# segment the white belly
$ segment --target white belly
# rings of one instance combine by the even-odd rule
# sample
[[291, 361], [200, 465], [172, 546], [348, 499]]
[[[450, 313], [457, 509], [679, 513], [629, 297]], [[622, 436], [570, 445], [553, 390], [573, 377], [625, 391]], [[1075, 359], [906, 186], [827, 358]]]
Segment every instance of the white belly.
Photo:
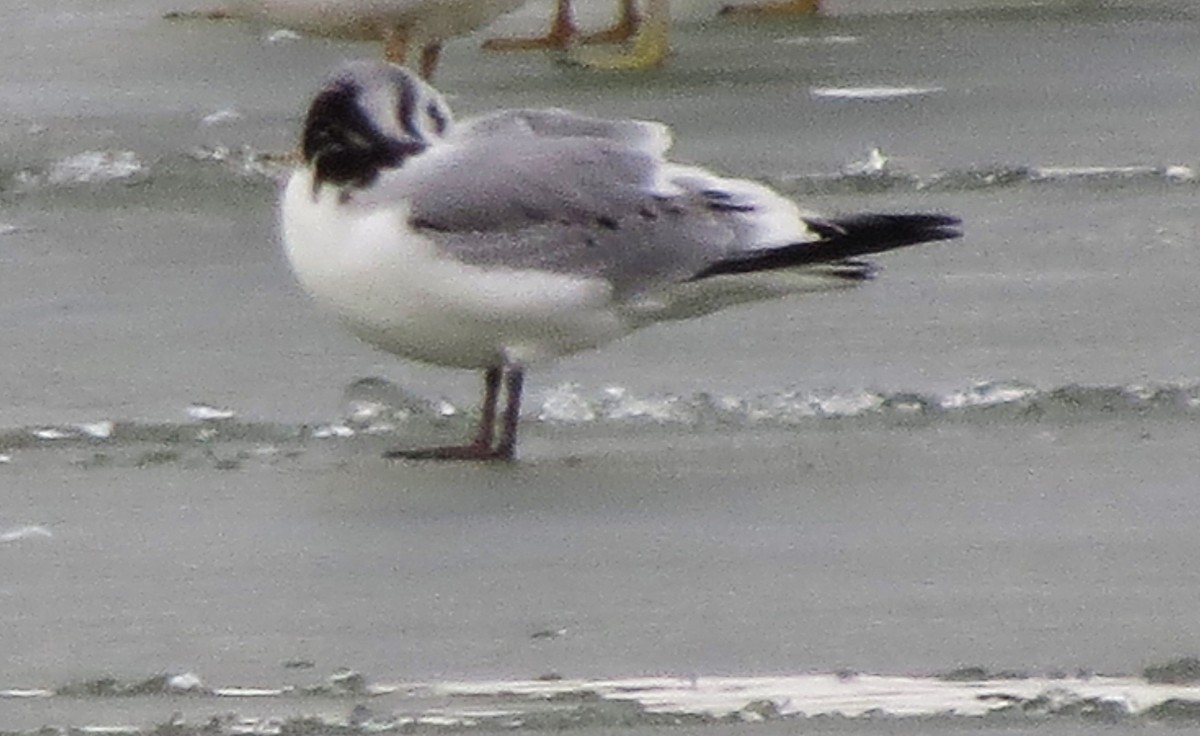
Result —
[[383, 32], [404, 26], [418, 36], [428, 40], [440, 40], [468, 33], [487, 25], [498, 17], [519, 7], [526, 0], [233, 0], [241, 14], [319, 35], [378, 41]]
[[289, 181], [282, 202], [281, 221], [285, 252], [300, 283], [319, 303], [341, 318], [356, 335], [379, 348], [413, 359], [448, 366], [476, 368], [549, 359], [602, 345], [629, 332], [631, 328], [615, 311], [607, 282], [544, 272], [486, 269], [470, 266], [442, 257], [430, 242], [418, 234], [405, 235], [407, 213], [401, 208], [372, 208], [338, 201], [336, 189], [326, 185], [314, 199], [311, 177], [307, 170], [298, 170]]

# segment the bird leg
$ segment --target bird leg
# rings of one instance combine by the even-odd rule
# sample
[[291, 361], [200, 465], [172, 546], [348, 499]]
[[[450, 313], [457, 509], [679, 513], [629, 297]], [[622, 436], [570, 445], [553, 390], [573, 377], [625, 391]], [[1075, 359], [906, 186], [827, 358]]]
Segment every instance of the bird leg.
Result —
[[[384, 45], [384, 57], [386, 61], [408, 67], [408, 56], [410, 48], [413, 44], [413, 35], [410, 26], [398, 25], [385, 28], [382, 34]], [[421, 79], [430, 80], [437, 66], [442, 48], [440, 40], [423, 44], [417, 64], [417, 70]]]
[[628, 50], [616, 54], [587, 49], [573, 48], [568, 51], [568, 62], [599, 70], [629, 70], [650, 69], [661, 65], [670, 53], [669, 37], [670, 19], [669, 0], [648, 0], [646, 12], [639, 25]]
[[495, 450], [498, 459], [511, 460], [515, 457], [520, 406], [524, 380], [523, 369], [519, 367], [510, 367], [505, 383], [506, 393], [506, 406], [502, 423], [500, 440]]
[[426, 43], [422, 50], [420, 61], [419, 73], [422, 79], [427, 81], [431, 79], [439, 60], [442, 47], [442, 42]]
[[384, 457], [390, 459], [429, 460], [509, 461], [514, 460], [523, 380], [523, 370], [515, 367], [509, 369], [505, 382], [507, 397], [499, 444], [493, 447], [498, 402], [503, 369], [499, 367], [487, 368], [484, 377], [484, 393], [479, 423], [475, 439], [469, 444], [465, 445], [412, 449], [398, 449], [385, 452]]
[[481, 48], [491, 51], [514, 51], [544, 49], [565, 49], [573, 40], [577, 32], [571, 6], [571, 0], [557, 0], [555, 12], [549, 31], [544, 36], [523, 38], [495, 38], [486, 40]]
[[746, 4], [726, 5], [719, 11], [720, 15], [757, 17], [799, 15], [805, 16], [818, 14], [821, 10], [821, 0], [779, 0], [775, 2], [762, 2]]
[[392, 26], [383, 31], [384, 51], [384, 57], [386, 61], [403, 66], [406, 65], [408, 53], [410, 30], [405, 26]]
[[642, 21], [636, 6], [636, 0], [621, 0], [618, 19], [615, 24], [604, 30], [583, 36], [578, 42], [585, 45], [592, 44], [621, 43], [628, 41], [635, 36]]

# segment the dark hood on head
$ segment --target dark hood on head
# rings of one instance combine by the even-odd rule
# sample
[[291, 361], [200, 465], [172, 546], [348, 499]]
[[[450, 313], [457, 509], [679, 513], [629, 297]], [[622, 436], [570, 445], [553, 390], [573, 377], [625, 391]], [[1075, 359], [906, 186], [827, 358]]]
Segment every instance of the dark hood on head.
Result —
[[358, 103], [362, 90], [354, 80], [342, 78], [333, 82], [314, 99], [308, 111], [302, 139], [302, 155], [305, 162], [313, 167], [315, 189], [326, 183], [346, 187], [362, 187], [370, 185], [384, 168], [399, 167], [406, 158], [424, 151], [427, 145], [419, 140], [398, 140], [381, 133]]

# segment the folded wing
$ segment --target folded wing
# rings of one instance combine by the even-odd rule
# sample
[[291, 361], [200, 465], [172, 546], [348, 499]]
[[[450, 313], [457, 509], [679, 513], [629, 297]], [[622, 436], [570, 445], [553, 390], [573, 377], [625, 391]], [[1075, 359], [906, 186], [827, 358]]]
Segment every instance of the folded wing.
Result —
[[[420, 178], [405, 197], [411, 204], [408, 224], [422, 231], [446, 256], [474, 265], [546, 271], [609, 281], [618, 297], [637, 296], [676, 284], [715, 276], [825, 264], [926, 241], [957, 237], [956, 219], [938, 215], [862, 215], [839, 219], [823, 219], [803, 213], [793, 202], [757, 182], [719, 177], [701, 168], [672, 163], [663, 159], [670, 142], [666, 127], [653, 123], [601, 120], [557, 110], [509, 110], [465, 123], [435, 152], [426, 155], [419, 171], [399, 171], [396, 176]], [[852, 262], [839, 269], [822, 269], [843, 278], [864, 277], [864, 264]]]

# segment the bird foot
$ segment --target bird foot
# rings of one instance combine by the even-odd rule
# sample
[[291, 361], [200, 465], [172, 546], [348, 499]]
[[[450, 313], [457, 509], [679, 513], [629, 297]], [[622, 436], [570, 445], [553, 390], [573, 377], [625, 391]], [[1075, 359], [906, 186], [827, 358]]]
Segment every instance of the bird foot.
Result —
[[553, 19], [549, 30], [544, 35], [531, 37], [501, 38], [492, 38], [485, 41], [482, 45], [483, 50], [504, 52], [538, 50], [564, 50], [572, 44], [577, 34], [577, 28], [569, 12], [564, 12], [561, 8]]
[[571, 42], [571, 38], [567, 36], [561, 36], [557, 34], [548, 34], [543, 36], [535, 37], [509, 38], [492, 38], [487, 40], [482, 44], [482, 48], [487, 51], [503, 52], [537, 50], [558, 50], [565, 49]]
[[721, 8], [718, 15], [733, 17], [760, 17], [809, 16], [817, 14], [821, 11], [821, 0], [782, 0], [778, 2], [766, 2], [745, 4], [727, 5]]
[[236, 16], [228, 10], [217, 8], [219, 9], [201, 10], [169, 11], [163, 15], [163, 19], [172, 21], [185, 20], [216, 20], [220, 21], [231, 20], [235, 20]]
[[632, 40], [618, 53], [579, 46], [568, 49], [565, 62], [598, 70], [646, 70], [661, 66], [670, 54], [670, 42], [669, 35], [670, 17], [664, 0], [651, 3], [645, 16], [641, 18], [627, 14], [628, 22], [633, 31]]
[[382, 455], [386, 459], [425, 460], [508, 462], [514, 460], [514, 453], [513, 448], [495, 448], [481, 444], [469, 444], [471, 445], [450, 446], [410, 449], [396, 449], [387, 451]]
[[665, 38], [661, 41], [639, 39], [630, 50], [616, 53], [589, 48], [576, 47], [568, 51], [564, 60], [567, 64], [602, 71], [623, 71], [655, 69], [663, 65], [670, 52], [668, 43]]
[[635, 16], [626, 16], [608, 28], [594, 33], [580, 35], [573, 22], [567, 21], [557, 21], [551, 31], [544, 35], [535, 37], [495, 38], [487, 39], [482, 45], [483, 50], [504, 52], [538, 50], [565, 50], [574, 45], [598, 45], [623, 43], [635, 38], [641, 20]]
[[594, 45], [624, 43], [634, 38], [639, 28], [640, 19], [633, 17], [623, 18], [610, 27], [606, 29], [580, 37], [576, 42], [582, 45]]

